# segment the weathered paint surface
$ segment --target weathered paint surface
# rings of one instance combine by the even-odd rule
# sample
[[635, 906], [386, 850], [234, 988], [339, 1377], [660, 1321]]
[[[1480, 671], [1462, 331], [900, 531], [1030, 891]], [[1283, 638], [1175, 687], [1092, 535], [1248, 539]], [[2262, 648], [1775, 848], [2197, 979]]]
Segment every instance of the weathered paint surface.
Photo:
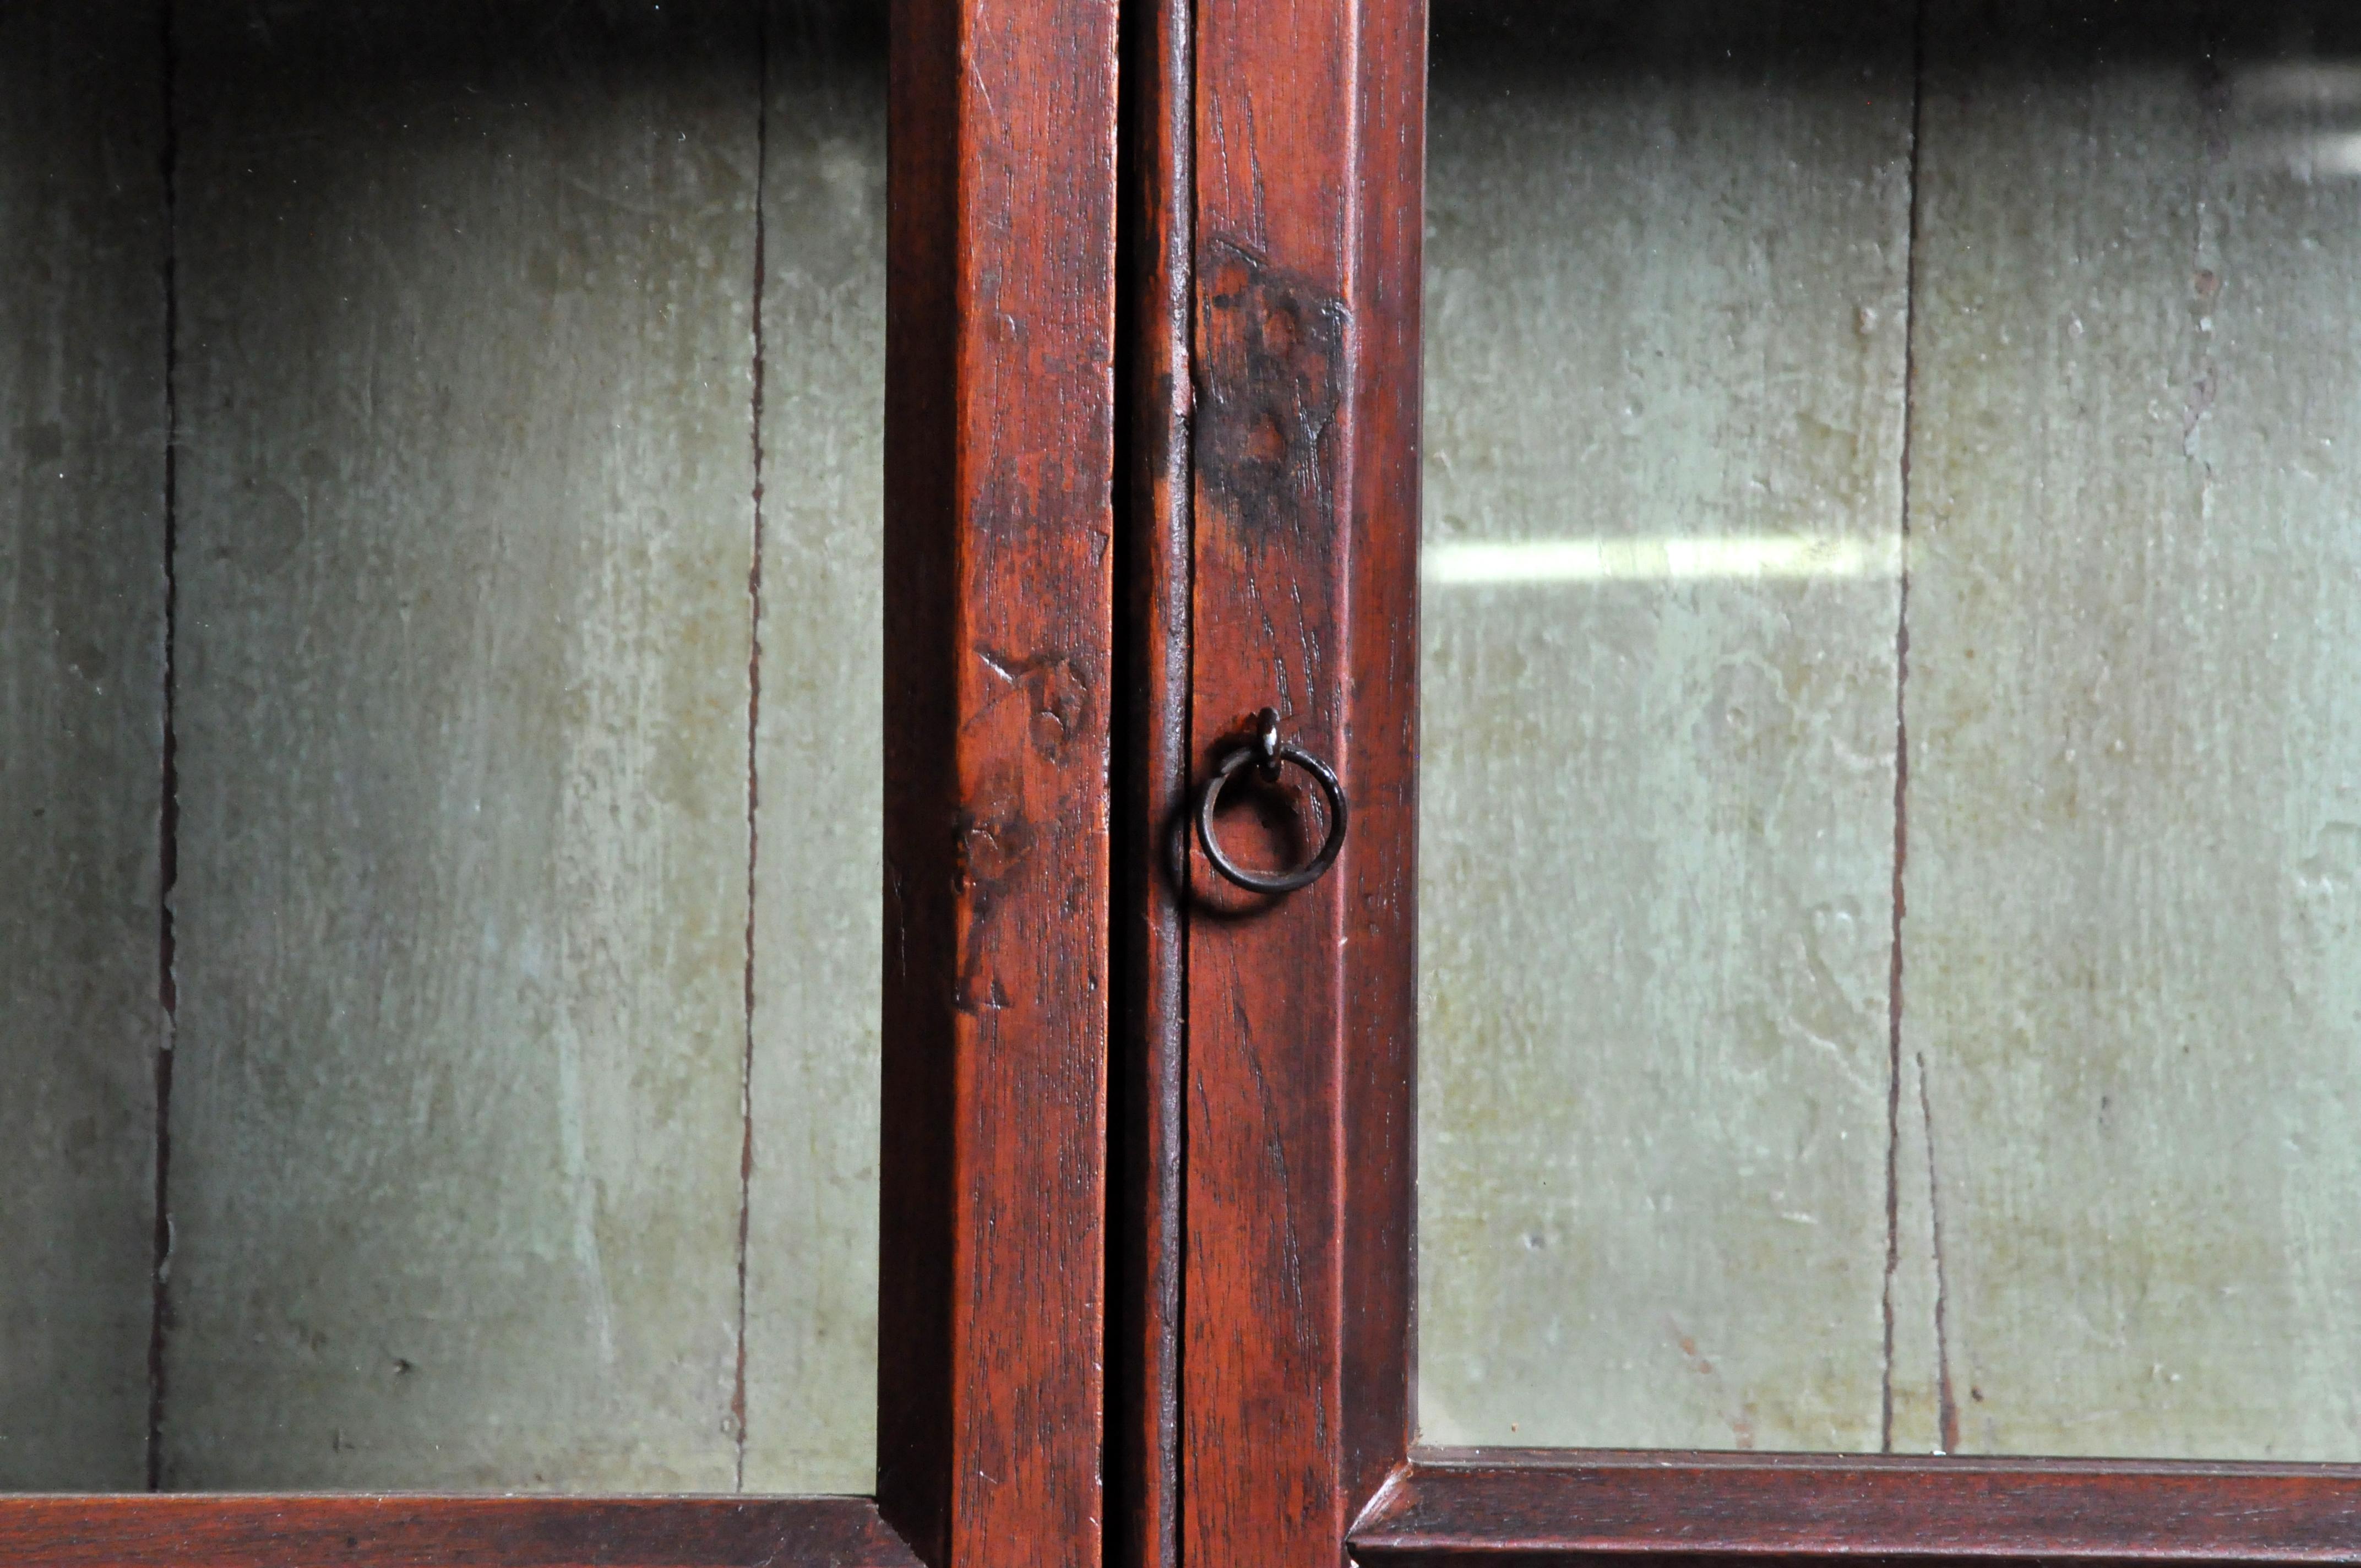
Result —
[[2114, 36], [2024, 35], [1998, 45], [1967, 5], [1935, 8], [1921, 156], [1918, 384], [1914, 447], [1904, 1058], [1925, 1086], [1924, 1164], [1904, 1178], [1931, 1190], [1930, 1227], [1905, 1239], [1930, 1257], [1939, 1234], [1944, 1336], [1927, 1405], [1961, 1451], [2361, 1460], [2361, 714], [2352, 696], [2361, 679], [2361, 183], [2341, 158], [2361, 116], [2356, 67], [2257, 54], [2162, 11]]
[[180, 84], [180, 1052], [172, 1113], [172, 1256], [163, 1442], [171, 1486], [728, 1489], [734, 1483], [747, 859], [753, 248], [760, 79], [751, 13], [695, 4], [593, 11], [549, 3], [182, 7]]
[[[1879, 1442], [1897, 585], [1889, 565], [1900, 512], [1911, 41], [1905, 16], [1830, 50], [1800, 7], [1680, 5], [1631, 28], [1509, 31], [1438, 39], [1430, 110], [1421, 854], [1420, 1422], [1426, 1442], [1843, 1449]], [[1676, 539], [1742, 554], [1797, 538], [1834, 541], [1847, 575], [1674, 576]], [[1550, 554], [1510, 555], [1492, 581], [1437, 579], [1454, 546], [1592, 541], [1618, 580], [1539, 580]]]
[[[2114, 38], [1990, 27], [1993, 6], [1930, 5], [1915, 197], [1905, 672], [1894, 661], [1893, 552], [1831, 546], [1900, 530], [1899, 207], [1822, 208], [1853, 188], [1907, 194], [1907, 179], [1820, 163], [1745, 113], [1727, 66], [1666, 69], [1610, 28], [1584, 35], [1619, 77], [1567, 111], [1577, 73], [1559, 63], [1490, 81], [1438, 67], [1433, 116], [1423, 791], [1421, 1398], [1427, 1440], [2351, 1460], [2360, 1456], [2356, 1117], [2361, 1109], [2361, 732], [2345, 713], [2361, 616], [2350, 454], [2361, 447], [2361, 189], [2350, 156], [2361, 74], [2179, 11], [2152, 6]], [[1777, 372], [1820, 342], [1853, 251], [1874, 243], [1888, 292], [1858, 300], [1863, 338], [1887, 332], [1881, 379], [1833, 359]], [[1892, 468], [1827, 495], [1825, 513], [1777, 510], [1783, 474], [1812, 460], [1816, 418]], [[1847, 105], [1783, 63], [1765, 99], [1864, 115], [1911, 89], [1906, 53]], [[1654, 167], [1595, 128], [1617, 112], [1683, 158]], [[1749, 554], [1694, 543], [1753, 527], [1820, 543]], [[1521, 557], [1451, 547], [1544, 534], [1584, 543]], [[1708, 381], [1649, 397], [1636, 375], [1662, 363]], [[1736, 356], [1751, 313], [1777, 310], [1770, 348]], [[1905, 908], [1889, 1035], [1890, 878]], [[1654, 201], [1689, 227], [1670, 244], [1631, 213]], [[1893, 790], [1896, 696], [1908, 739], [1898, 835]], [[1555, 583], [1480, 586], [1518, 565]], [[1853, 606], [1883, 600], [1884, 641]]]
[[[868, 1490], [874, 1453], [879, 497], [884, 153], [882, 36], [805, 5], [711, 5], [588, 19], [566, 9], [351, 7], [299, 17], [213, 6], [182, 16], [179, 44], [179, 993], [163, 1453], [167, 1486]], [[0, 16], [0, 241], [6, 266], [0, 539], [0, 1057], [16, 1091], [0, 1101], [14, 1197], [0, 1212], [0, 1486], [137, 1487], [146, 1476], [154, 1233], [165, 531], [164, 38], [153, 8], [55, 6]], [[763, 700], [749, 707], [755, 503], [757, 166], [767, 176]]]
[[159, 808], [161, 794], [164, 434], [162, 103], [154, 5], [106, 0], [86, 5], [0, 6], [0, 1488], [137, 1487], [144, 1483], [153, 1236], [154, 1058], [165, 1037], [159, 996]]
[[885, 253], [885, 82], [882, 28], [792, 4], [773, 17], [764, 186], [763, 553], [752, 1093], [753, 1128], [747, 1265], [745, 1486], [752, 1490], [869, 1493], [875, 1466], [883, 674], [882, 548]]

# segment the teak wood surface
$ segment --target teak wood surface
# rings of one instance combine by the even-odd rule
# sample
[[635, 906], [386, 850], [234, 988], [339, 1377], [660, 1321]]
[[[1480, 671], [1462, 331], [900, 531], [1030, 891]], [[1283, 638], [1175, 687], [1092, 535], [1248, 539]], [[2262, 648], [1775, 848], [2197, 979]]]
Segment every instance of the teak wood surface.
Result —
[[2213, 1561], [2263, 1563], [2351, 1562], [2361, 1551], [2361, 1471], [2350, 1466], [2207, 1465], [2203, 1464], [1503, 1450], [1421, 1452], [1389, 1482], [1354, 1532], [1353, 1555], [1364, 1563], [1433, 1564], [1475, 1561], [1539, 1564], [1617, 1556], [1667, 1562], [1834, 1558], [1894, 1561]]
[[994, 1563], [1018, 1541], [1035, 1563], [1085, 1568], [1100, 1558], [1109, 938], [1108, 933], [1116, 18], [1115, 0], [897, 0], [893, 8], [886, 422], [885, 887], [878, 1508], [926, 1562]]
[[[1354, 805], [1350, 838], [1328, 879], [1278, 901], [1241, 895], [1193, 852], [1188, 938], [1188, 1153], [1179, 1551], [1185, 1563], [1337, 1563], [1352, 1516], [1402, 1458], [1410, 1425], [1410, 1160], [1411, 1157], [1411, 758], [1417, 755], [1417, 314], [1426, 8], [1417, 0], [1290, 5], [1206, 0], [1194, 16], [1194, 584], [1189, 720], [1194, 766], [1203, 773], [1263, 705], [1277, 707], [1287, 739], [1339, 766]], [[1307, 854], [1327, 827], [1291, 772], [1286, 799], [1303, 828], [1263, 834], [1265, 864]]]
[[[1193, 763], [1202, 774], [1262, 707], [1277, 707], [1287, 738], [1340, 768], [1353, 801], [1351, 836], [1332, 875], [1276, 901], [1228, 888], [1193, 851], [1187, 958], [1187, 1147], [1180, 1552], [1185, 1563], [1334, 1564], [1352, 1515], [1401, 1459], [1408, 1434], [1414, 815], [1417, 337], [1425, 13], [1418, 0], [1313, 5], [1203, 0], [1194, 29], [1195, 413], [1191, 723]], [[1266, 830], [1264, 863], [1305, 856], [1327, 825], [1292, 772], [1285, 787], [1297, 831]]]

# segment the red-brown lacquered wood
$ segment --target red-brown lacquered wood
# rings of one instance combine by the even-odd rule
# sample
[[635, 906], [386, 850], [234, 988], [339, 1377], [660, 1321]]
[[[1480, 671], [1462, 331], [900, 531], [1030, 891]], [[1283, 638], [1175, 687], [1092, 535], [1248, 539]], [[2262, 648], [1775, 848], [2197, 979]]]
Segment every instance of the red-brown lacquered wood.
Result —
[[[1341, 1561], [1346, 1521], [1404, 1451], [1407, 1372], [1411, 754], [1415, 717], [1416, 323], [1424, 25], [1420, 0], [1199, 0], [1195, 33], [1195, 367], [1191, 759], [1201, 778], [1259, 707], [1277, 707], [1287, 738], [1337, 764], [1355, 806], [1353, 837], [1326, 880], [1276, 900], [1238, 893], [1193, 855], [1189, 936], [1181, 1542], [1189, 1564], [1322, 1568]], [[1267, 864], [1305, 857], [1328, 828], [1316, 794], [1294, 773], [1224, 826], [1242, 854]]]
[[1120, 351], [1126, 404], [1121, 452], [1127, 489], [1115, 547], [1120, 605], [1115, 770], [1117, 1005], [1113, 1081], [1114, 1200], [1109, 1217], [1108, 1568], [1174, 1568], [1177, 1542], [1182, 1103], [1186, 944], [1180, 901], [1187, 864], [1171, 853], [1182, 828], [1189, 768], [1189, 345], [1191, 260], [1190, 9], [1185, 0], [1141, 0], [1126, 7], [1123, 91], [1126, 167], [1121, 271], [1130, 293]]
[[64, 1568], [146, 1563], [199, 1564], [203, 1568], [313, 1568], [330, 1563], [372, 1568], [720, 1568], [724, 1565], [793, 1564], [796, 1568], [916, 1568], [917, 1560], [867, 1499], [591, 1499], [546, 1497], [308, 1496], [211, 1496], [193, 1494], [15, 1497], [0, 1507], [0, 1562]]
[[1657, 1563], [1724, 1561], [1993, 1561], [2320, 1563], [2361, 1561], [2361, 1467], [2071, 1460], [1915, 1459], [1488, 1450], [1422, 1452], [1393, 1480], [1353, 1532], [1354, 1557], [1368, 1565], [1519, 1564], [1530, 1567], [1642, 1555]]
[[1345, 1053], [1340, 1090], [1345, 1212], [1341, 1355], [1345, 1491], [1356, 1514], [1401, 1462], [1411, 1437], [1413, 1370], [1417, 811], [1421, 370], [1427, 9], [1424, 0], [1364, 1], [1358, 41], [1359, 166], [1357, 396], [1349, 637], [1348, 751], [1356, 851], [1341, 868], [1345, 905]]
[[1100, 1555], [1108, 933], [1116, 16], [1115, 0], [893, 0], [886, 400], [885, 895], [878, 1503], [884, 1515], [935, 1568], [1005, 1563], [1097, 1568]]

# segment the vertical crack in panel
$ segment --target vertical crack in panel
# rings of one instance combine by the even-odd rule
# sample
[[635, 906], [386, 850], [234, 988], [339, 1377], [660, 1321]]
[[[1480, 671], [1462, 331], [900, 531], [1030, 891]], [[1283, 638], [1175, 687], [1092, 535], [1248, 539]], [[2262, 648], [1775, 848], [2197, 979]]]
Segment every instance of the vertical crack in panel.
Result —
[[1943, 1245], [1942, 1217], [1936, 1140], [1933, 1129], [1925, 1057], [1922, 1052], [1916, 1057], [1918, 1097], [1925, 1141], [1931, 1241], [1935, 1276], [1934, 1326], [1937, 1354], [1939, 1453], [1957, 1453], [1960, 1438], [1960, 1416], [1955, 1396], [1948, 1342], [1948, 1283]]
[[735, 1489], [744, 1491], [748, 1442], [747, 1405], [748, 1270], [754, 1146], [752, 1084], [755, 1043], [756, 909], [759, 850], [759, 731], [761, 688], [763, 552], [765, 545], [763, 443], [765, 223], [769, 90], [769, 19], [767, 5], [758, 14], [756, 40], [754, 229], [751, 316], [750, 448], [752, 533], [748, 578], [749, 628], [746, 805], [747, 858], [743, 987], [744, 1037], [741, 1061], [740, 1202], [736, 1240], [736, 1338], [730, 1419], [733, 1443]]
[[1921, 0], [1914, 22], [1911, 127], [1907, 168], [1908, 208], [1905, 223], [1904, 343], [1904, 425], [1902, 441], [1895, 652], [1894, 832], [1888, 1011], [1889, 1048], [1888, 1130], [1885, 1171], [1886, 1256], [1882, 1304], [1883, 1334], [1880, 1425], [1880, 1452], [1893, 1452], [1894, 1431], [1895, 1277], [1900, 1266], [1899, 1156], [1900, 1152], [1904, 953], [1907, 835], [1908, 738], [1905, 700], [1909, 650], [1908, 620], [1911, 458], [1916, 401], [1916, 310], [1917, 291], [1920, 170], [1925, 76], [1925, 6]]
[[171, 1095], [177, 1025], [177, 959], [173, 899], [177, 883], [179, 813], [176, 735], [177, 526], [177, 120], [173, 0], [163, 0], [159, 9], [161, 47], [163, 243], [162, 247], [164, 443], [162, 455], [162, 537], [163, 579], [161, 758], [159, 827], [159, 980], [162, 1028], [154, 1065], [155, 1129], [151, 1275], [151, 1321], [148, 1349], [145, 1475], [149, 1492], [164, 1486], [162, 1434], [166, 1388], [166, 1339], [170, 1321], [170, 1279], [173, 1234], [169, 1202]]

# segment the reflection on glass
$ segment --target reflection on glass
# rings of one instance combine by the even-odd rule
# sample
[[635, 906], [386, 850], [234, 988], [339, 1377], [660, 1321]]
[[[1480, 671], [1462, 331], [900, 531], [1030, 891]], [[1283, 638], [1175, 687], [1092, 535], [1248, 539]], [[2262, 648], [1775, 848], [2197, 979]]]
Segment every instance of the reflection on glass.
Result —
[[883, 25], [865, 8], [795, 0], [695, 6], [214, 4], [178, 6], [168, 52], [152, 7], [35, 2], [11, 10], [0, 82], [0, 1488], [427, 1488], [866, 1491], [873, 1474], [884, 104]]
[[1431, 543], [1422, 553], [1422, 581], [1435, 587], [1620, 581], [1752, 580], [1819, 577], [1892, 576], [1900, 571], [1900, 535], [1873, 540], [1836, 535], [1763, 534], [1755, 535], [1449, 541]]
[[2037, 5], [1438, 5], [1430, 111], [1421, 924], [1420, 1400], [1425, 1442], [2361, 1459], [2361, 1245], [2347, 1220], [2361, 1195], [2361, 518], [2353, 503], [2361, 410], [2361, 31], [2340, 10], [2291, 4], [2089, 24]]

